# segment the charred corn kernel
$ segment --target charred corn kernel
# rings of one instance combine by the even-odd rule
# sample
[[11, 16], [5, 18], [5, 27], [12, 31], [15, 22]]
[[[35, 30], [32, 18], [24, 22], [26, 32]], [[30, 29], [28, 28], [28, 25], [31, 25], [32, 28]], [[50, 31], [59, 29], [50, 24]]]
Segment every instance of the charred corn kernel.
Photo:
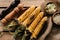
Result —
[[35, 6], [33, 5], [23, 13], [18, 19], [19, 22], [23, 22], [33, 11], [35, 8]]
[[38, 7], [32, 12], [31, 16], [30, 14], [29, 16], [22, 24], [26, 26], [30, 24], [36, 17], [39, 13], [40, 11], [40, 7]]
[[27, 30], [28, 30], [32, 33], [35, 28], [36, 28], [36, 26], [38, 23], [42, 18], [44, 14], [43, 12], [40, 12], [33, 22], [31, 24]]
[[35, 38], [36, 40], [37, 35], [38, 35], [42, 28], [44, 23], [45, 23], [46, 20], [47, 22], [47, 17], [44, 17], [39, 23], [32, 34], [31, 39]]
[[23, 6], [24, 5], [20, 4], [15, 8], [14, 9], [14, 10], [4, 17], [1, 21], [4, 25], [5, 24], [13, 18], [23, 7]]

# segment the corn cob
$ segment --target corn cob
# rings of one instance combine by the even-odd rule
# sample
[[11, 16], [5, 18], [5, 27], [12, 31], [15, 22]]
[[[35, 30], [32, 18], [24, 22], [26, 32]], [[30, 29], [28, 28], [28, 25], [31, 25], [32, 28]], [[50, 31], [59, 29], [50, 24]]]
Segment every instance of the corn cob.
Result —
[[29, 17], [23, 22], [21, 23], [25, 26], [26, 26], [30, 24], [36, 17], [39, 13], [40, 11], [40, 7], [38, 7], [31, 13], [33, 14], [29, 15]]
[[33, 30], [37, 27], [36, 26], [38, 23], [42, 18], [44, 14], [45, 13], [41, 12], [39, 14], [31, 24], [28, 29], [32, 34]]
[[53, 26], [52, 25], [52, 17], [49, 17], [47, 23], [47, 27], [44, 33], [43, 34], [38, 40], [44, 40], [49, 33], [50, 33]]
[[[36, 18], [40, 11], [40, 7], [37, 7], [32, 13], [22, 24], [26, 27], [29, 25], [27, 24], [29, 24]], [[23, 40], [28, 40], [31, 34], [32, 33], [28, 31], [30, 30], [26, 30], [24, 35], [22, 39]]]
[[47, 17], [44, 17], [39, 23], [32, 34], [31, 39], [32, 40], [33, 38], [36, 39], [37, 37], [37, 36], [41, 30], [43, 25], [46, 20], [47, 22]]
[[5, 24], [12, 19], [15, 15], [16, 14], [23, 8], [22, 4], [19, 4], [15, 9], [6, 16], [0, 21], [4, 24]]
[[32, 6], [23, 13], [18, 19], [19, 22], [22, 22], [32, 13], [35, 8], [34, 4], [33, 6]]

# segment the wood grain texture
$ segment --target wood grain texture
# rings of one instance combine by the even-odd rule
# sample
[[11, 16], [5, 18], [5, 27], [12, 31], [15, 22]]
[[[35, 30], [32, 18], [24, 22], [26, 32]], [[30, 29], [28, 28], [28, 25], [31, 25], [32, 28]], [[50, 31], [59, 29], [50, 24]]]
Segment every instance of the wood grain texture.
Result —
[[[25, 4], [23, 5], [27, 7], [28, 6], [34, 5], [37, 6], [41, 6], [42, 2], [44, 2], [44, 0], [21, 0], [21, 4]], [[4, 0], [0, 0], [0, 7], [7, 7], [15, 0], [6, 0], [8, 1]]]
[[0, 15], [2, 11], [3, 9], [4, 11], [4, 8], [0, 8]]
[[13, 36], [6, 32], [4, 32], [2, 36], [1, 38], [0, 36], [0, 40], [14, 40]]
[[32, 5], [39, 6], [41, 6], [42, 2], [44, 2], [44, 0], [21, 0], [21, 3], [25, 5], [23, 6], [28, 6], [28, 7]]
[[0, 0], [0, 7], [8, 7], [11, 3], [13, 0]]

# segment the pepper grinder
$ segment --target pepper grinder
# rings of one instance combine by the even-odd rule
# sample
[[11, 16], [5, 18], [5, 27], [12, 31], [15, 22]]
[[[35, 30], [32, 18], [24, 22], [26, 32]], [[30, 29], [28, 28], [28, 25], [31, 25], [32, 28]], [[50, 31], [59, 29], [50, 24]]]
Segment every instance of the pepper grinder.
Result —
[[14, 0], [10, 5], [10, 6], [1, 12], [0, 17], [0, 21], [2, 19], [9, 13], [20, 3], [20, 0]]
[[6, 24], [7, 23], [10, 21], [11, 21], [12, 18], [24, 7], [22, 6], [24, 5], [20, 4], [15, 8], [14, 9], [14, 10], [7, 15], [1, 20], [0, 21], [0, 31], [3, 31], [3, 28]]

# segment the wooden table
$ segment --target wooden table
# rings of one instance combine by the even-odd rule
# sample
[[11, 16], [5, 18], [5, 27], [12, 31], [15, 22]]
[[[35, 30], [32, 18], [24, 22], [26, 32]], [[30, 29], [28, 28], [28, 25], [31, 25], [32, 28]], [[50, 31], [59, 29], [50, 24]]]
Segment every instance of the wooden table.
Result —
[[[51, 33], [47, 36], [46, 40], [60, 40], [60, 33], [59, 29], [58, 29], [55, 27], [53, 27]], [[44, 0], [21, 0], [21, 3], [25, 5], [23, 6], [29, 6], [33, 5], [37, 6], [41, 6], [42, 2], [44, 2]], [[8, 7], [14, 0], [0, 0], [0, 12], [6, 8], [4, 7]], [[10, 35], [7, 33], [5, 33], [4, 36], [1, 37], [0, 40], [12, 40], [14, 39], [11, 39], [11, 35]], [[56, 38], [58, 39], [55, 39]]]
[[[44, 3], [44, 0], [21, 0], [21, 3], [25, 5], [23, 6], [29, 6], [33, 5], [40, 6], [43, 1]], [[11, 2], [15, 0], [0, 0], [0, 7], [8, 7], [11, 3]]]
[[[44, 0], [21, 0], [21, 4], [24, 4], [25, 7], [29, 6], [28, 7], [32, 5], [39, 6], [41, 6], [42, 2], [44, 2]], [[8, 7], [14, 0], [0, 0], [0, 12], [6, 8], [4, 7]]]

